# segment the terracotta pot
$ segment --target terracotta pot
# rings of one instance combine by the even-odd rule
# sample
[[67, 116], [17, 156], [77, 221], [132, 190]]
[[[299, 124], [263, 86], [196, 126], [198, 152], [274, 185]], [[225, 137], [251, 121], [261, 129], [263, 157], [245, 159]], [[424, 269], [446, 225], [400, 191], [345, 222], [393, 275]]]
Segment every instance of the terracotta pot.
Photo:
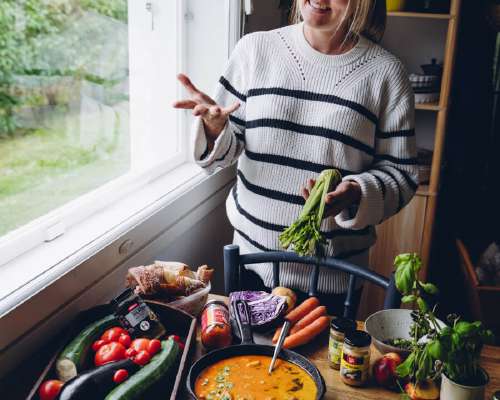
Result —
[[487, 373], [482, 368], [481, 371], [484, 377], [484, 384], [477, 386], [472, 386], [462, 385], [455, 382], [450, 379], [443, 373], [441, 382], [440, 397], [441, 400], [484, 400], [485, 392], [485, 388], [489, 381], [489, 377]]

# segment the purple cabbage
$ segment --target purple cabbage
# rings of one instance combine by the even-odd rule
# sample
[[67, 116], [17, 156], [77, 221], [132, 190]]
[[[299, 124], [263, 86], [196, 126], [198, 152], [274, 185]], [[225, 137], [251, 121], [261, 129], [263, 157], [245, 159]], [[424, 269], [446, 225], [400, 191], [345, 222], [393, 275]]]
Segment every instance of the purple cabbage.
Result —
[[[251, 322], [252, 327], [261, 328], [272, 326], [278, 320], [283, 316], [287, 308], [286, 297], [282, 296], [278, 296], [262, 291], [241, 291], [237, 292], [232, 292], [229, 297], [231, 306], [229, 310], [233, 310], [234, 303], [238, 300], [242, 300], [246, 301], [249, 309]], [[247, 322], [244, 312], [240, 307], [238, 310], [242, 322]]]

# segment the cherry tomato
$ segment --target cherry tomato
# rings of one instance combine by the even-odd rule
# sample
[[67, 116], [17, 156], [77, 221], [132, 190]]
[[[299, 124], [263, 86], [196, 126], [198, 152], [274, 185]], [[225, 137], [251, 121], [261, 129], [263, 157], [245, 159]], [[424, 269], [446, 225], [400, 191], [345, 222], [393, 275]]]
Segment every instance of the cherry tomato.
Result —
[[129, 347], [131, 343], [131, 339], [129, 334], [122, 333], [119, 337], [118, 340], [118, 342], [122, 344], [125, 348], [127, 348]]
[[126, 348], [120, 343], [116, 342], [112, 342], [106, 344], [99, 348], [95, 355], [94, 360], [96, 366], [100, 366], [110, 362], [121, 360], [125, 358], [125, 354]]
[[143, 350], [148, 350], [150, 339], [142, 338], [137, 338], [139, 339], [134, 339], [131, 344], [130, 347], [135, 349], [138, 353], [139, 352]]
[[59, 380], [49, 380], [42, 383], [39, 389], [39, 394], [40, 400], [55, 400], [58, 395], [63, 385], [63, 382]]
[[92, 344], [92, 348], [95, 353], [100, 347], [101, 347], [105, 344], [107, 344], [107, 341], [103, 340], [97, 340]]
[[116, 371], [113, 376], [113, 381], [118, 384], [121, 383], [127, 379], [129, 375], [128, 371], [125, 369], [120, 369]]
[[171, 335], [167, 338], [170, 339], [171, 339], [178, 343], [181, 342], [181, 338], [177, 335]]
[[128, 334], [128, 332], [122, 328], [120, 327], [113, 327], [108, 329], [102, 334], [101, 339], [110, 342], [118, 341], [119, 338], [121, 334]]
[[125, 356], [126, 358], [130, 358], [136, 355], [137, 353], [137, 351], [133, 348], [132, 347], [128, 348], [125, 352]]
[[133, 361], [137, 364], [143, 366], [147, 364], [150, 360], [151, 358], [151, 354], [146, 350], [141, 350], [143, 351], [139, 351], [137, 355], [133, 358]]
[[154, 339], [150, 341], [147, 351], [152, 355], [153, 355], [159, 352], [161, 348], [161, 344], [160, 340], [156, 339]]

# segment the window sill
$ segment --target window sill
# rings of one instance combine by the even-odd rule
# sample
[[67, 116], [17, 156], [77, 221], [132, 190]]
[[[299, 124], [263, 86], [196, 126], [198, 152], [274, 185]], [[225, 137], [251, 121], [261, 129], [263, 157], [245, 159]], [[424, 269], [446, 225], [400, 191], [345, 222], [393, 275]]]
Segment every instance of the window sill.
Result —
[[[234, 169], [228, 168], [209, 177], [194, 164], [186, 163], [150, 183], [139, 192], [130, 195], [69, 230], [62, 236], [38, 247], [3, 266], [0, 270], [0, 325], [3, 333], [0, 342], [0, 353], [22, 334], [82, 293], [119, 265], [131, 257], [164, 232], [182, 220], [183, 227], [195, 224], [200, 217], [200, 213], [205, 215], [222, 202], [224, 197], [216, 196], [234, 180]], [[22, 306], [24, 318], [12, 318], [19, 313], [15, 309]], [[37, 299], [40, 292], [50, 292], [43, 296], [43, 304]]]

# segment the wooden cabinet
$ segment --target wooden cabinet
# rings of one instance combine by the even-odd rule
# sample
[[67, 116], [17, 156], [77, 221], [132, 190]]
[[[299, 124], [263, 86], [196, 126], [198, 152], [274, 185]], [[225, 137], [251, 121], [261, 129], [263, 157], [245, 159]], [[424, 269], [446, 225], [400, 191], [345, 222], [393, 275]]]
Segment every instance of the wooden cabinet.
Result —
[[[428, 200], [428, 196], [421, 194], [417, 194], [403, 210], [377, 227], [377, 244], [370, 250], [370, 267], [379, 273], [388, 277], [393, 270], [393, 265], [394, 257], [399, 254], [405, 252], [420, 252], [424, 230], [425, 216]], [[358, 319], [364, 319], [372, 313], [380, 309], [384, 299], [384, 291], [380, 288], [372, 284], [366, 283], [364, 288], [360, 307], [358, 315]]]

